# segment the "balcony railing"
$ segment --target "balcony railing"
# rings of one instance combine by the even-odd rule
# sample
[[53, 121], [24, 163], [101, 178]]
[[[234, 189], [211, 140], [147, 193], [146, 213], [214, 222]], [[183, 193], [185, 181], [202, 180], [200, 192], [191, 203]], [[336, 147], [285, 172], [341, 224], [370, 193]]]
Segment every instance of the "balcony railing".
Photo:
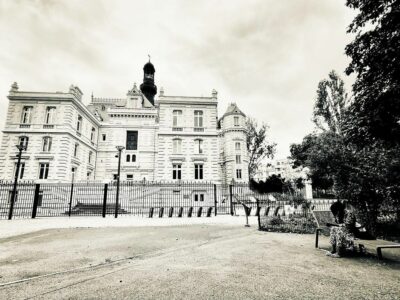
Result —
[[174, 127], [173, 126], [172, 131], [183, 131], [183, 128], [181, 127]]
[[195, 127], [194, 130], [194, 132], [204, 132], [204, 127]]
[[44, 124], [43, 127], [43, 129], [54, 129], [54, 125], [52, 124]]
[[29, 124], [20, 124], [19, 127], [22, 128], [30, 128], [31, 125]]

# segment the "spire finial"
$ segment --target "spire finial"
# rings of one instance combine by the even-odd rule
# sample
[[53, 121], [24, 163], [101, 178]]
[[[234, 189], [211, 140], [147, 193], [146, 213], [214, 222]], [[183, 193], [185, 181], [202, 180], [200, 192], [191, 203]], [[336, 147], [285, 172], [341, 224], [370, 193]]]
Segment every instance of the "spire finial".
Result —
[[149, 61], [150, 62], [151, 57], [148, 53]]

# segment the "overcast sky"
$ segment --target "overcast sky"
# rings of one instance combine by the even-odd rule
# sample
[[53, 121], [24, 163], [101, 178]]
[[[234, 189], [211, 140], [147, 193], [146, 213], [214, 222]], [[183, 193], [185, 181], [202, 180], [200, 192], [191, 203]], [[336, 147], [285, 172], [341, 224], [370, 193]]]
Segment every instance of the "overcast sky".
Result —
[[330, 70], [335, 69], [346, 80], [347, 88], [351, 88], [352, 78], [346, 78], [343, 72], [349, 61], [344, 52], [344, 47], [353, 38], [345, 32], [355, 13], [345, 6], [345, 0], [298, 0], [188, 1], [150, 0], [132, 1], [49, 1], [22, 1], [0, 0], [0, 125], [3, 130], [8, 102], [7, 96], [12, 82], [17, 81], [21, 90], [38, 91], [67, 91], [70, 84], [78, 85], [84, 93], [84, 101], [89, 103], [91, 93], [99, 97], [124, 97], [135, 81], [140, 84], [143, 74], [142, 68], [150, 53], [156, 69], [155, 78], [158, 87], [164, 87], [165, 95], [210, 96], [212, 88], [218, 91], [220, 116], [225, 110], [228, 103], [235, 102], [246, 114], [270, 125], [270, 139], [278, 143], [276, 158], [289, 156], [289, 145], [294, 142], [301, 142], [303, 136], [313, 130], [311, 116], [318, 82], [327, 76]]

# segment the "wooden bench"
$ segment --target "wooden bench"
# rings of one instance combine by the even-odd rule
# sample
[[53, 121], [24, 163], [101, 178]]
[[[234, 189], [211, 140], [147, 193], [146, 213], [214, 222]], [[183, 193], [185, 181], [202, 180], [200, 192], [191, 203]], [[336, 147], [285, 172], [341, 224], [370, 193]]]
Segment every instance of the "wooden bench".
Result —
[[[371, 240], [355, 239], [355, 246], [358, 246], [360, 252], [368, 252], [374, 255], [376, 250], [377, 259], [383, 259], [382, 253], [382, 249], [400, 249], [400, 245], [389, 241], [377, 240]], [[326, 224], [336, 224], [335, 219], [331, 211], [321, 210], [313, 210], [312, 213], [317, 225], [315, 243], [315, 248], [318, 248], [319, 241], [319, 237], [320, 233], [325, 233], [323, 234], [329, 235], [330, 229]]]

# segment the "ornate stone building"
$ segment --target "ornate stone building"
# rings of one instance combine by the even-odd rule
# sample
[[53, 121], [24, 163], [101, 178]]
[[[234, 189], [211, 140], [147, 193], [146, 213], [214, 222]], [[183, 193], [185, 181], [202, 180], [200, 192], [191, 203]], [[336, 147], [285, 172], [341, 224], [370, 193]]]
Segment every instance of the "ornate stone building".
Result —
[[155, 67], [149, 62], [144, 65], [144, 78], [139, 90], [135, 83], [124, 98], [96, 98], [92, 96], [90, 104], [86, 106], [82, 102], [82, 91], [77, 87], [72, 85], [67, 93], [57, 92], [53, 93], [21, 91], [15, 82], [8, 95], [9, 103], [7, 117], [0, 152], [0, 179], [12, 179], [16, 171], [17, 151], [15, 144], [26, 144], [27, 150], [22, 152], [20, 179], [39, 181], [43, 180], [60, 181], [83, 180], [98, 180], [103, 181], [115, 179], [117, 175], [118, 160], [116, 146], [125, 146], [121, 158], [121, 180], [134, 180], [167, 181], [177, 180], [192, 181], [210, 181], [224, 183], [234, 181], [248, 181], [248, 156], [246, 145], [245, 114], [234, 104], [230, 104], [225, 114], [219, 120], [217, 112], [218, 101], [217, 93], [214, 89], [210, 97], [189, 97], [165, 95], [162, 88], [156, 99], [157, 89], [154, 81]]

